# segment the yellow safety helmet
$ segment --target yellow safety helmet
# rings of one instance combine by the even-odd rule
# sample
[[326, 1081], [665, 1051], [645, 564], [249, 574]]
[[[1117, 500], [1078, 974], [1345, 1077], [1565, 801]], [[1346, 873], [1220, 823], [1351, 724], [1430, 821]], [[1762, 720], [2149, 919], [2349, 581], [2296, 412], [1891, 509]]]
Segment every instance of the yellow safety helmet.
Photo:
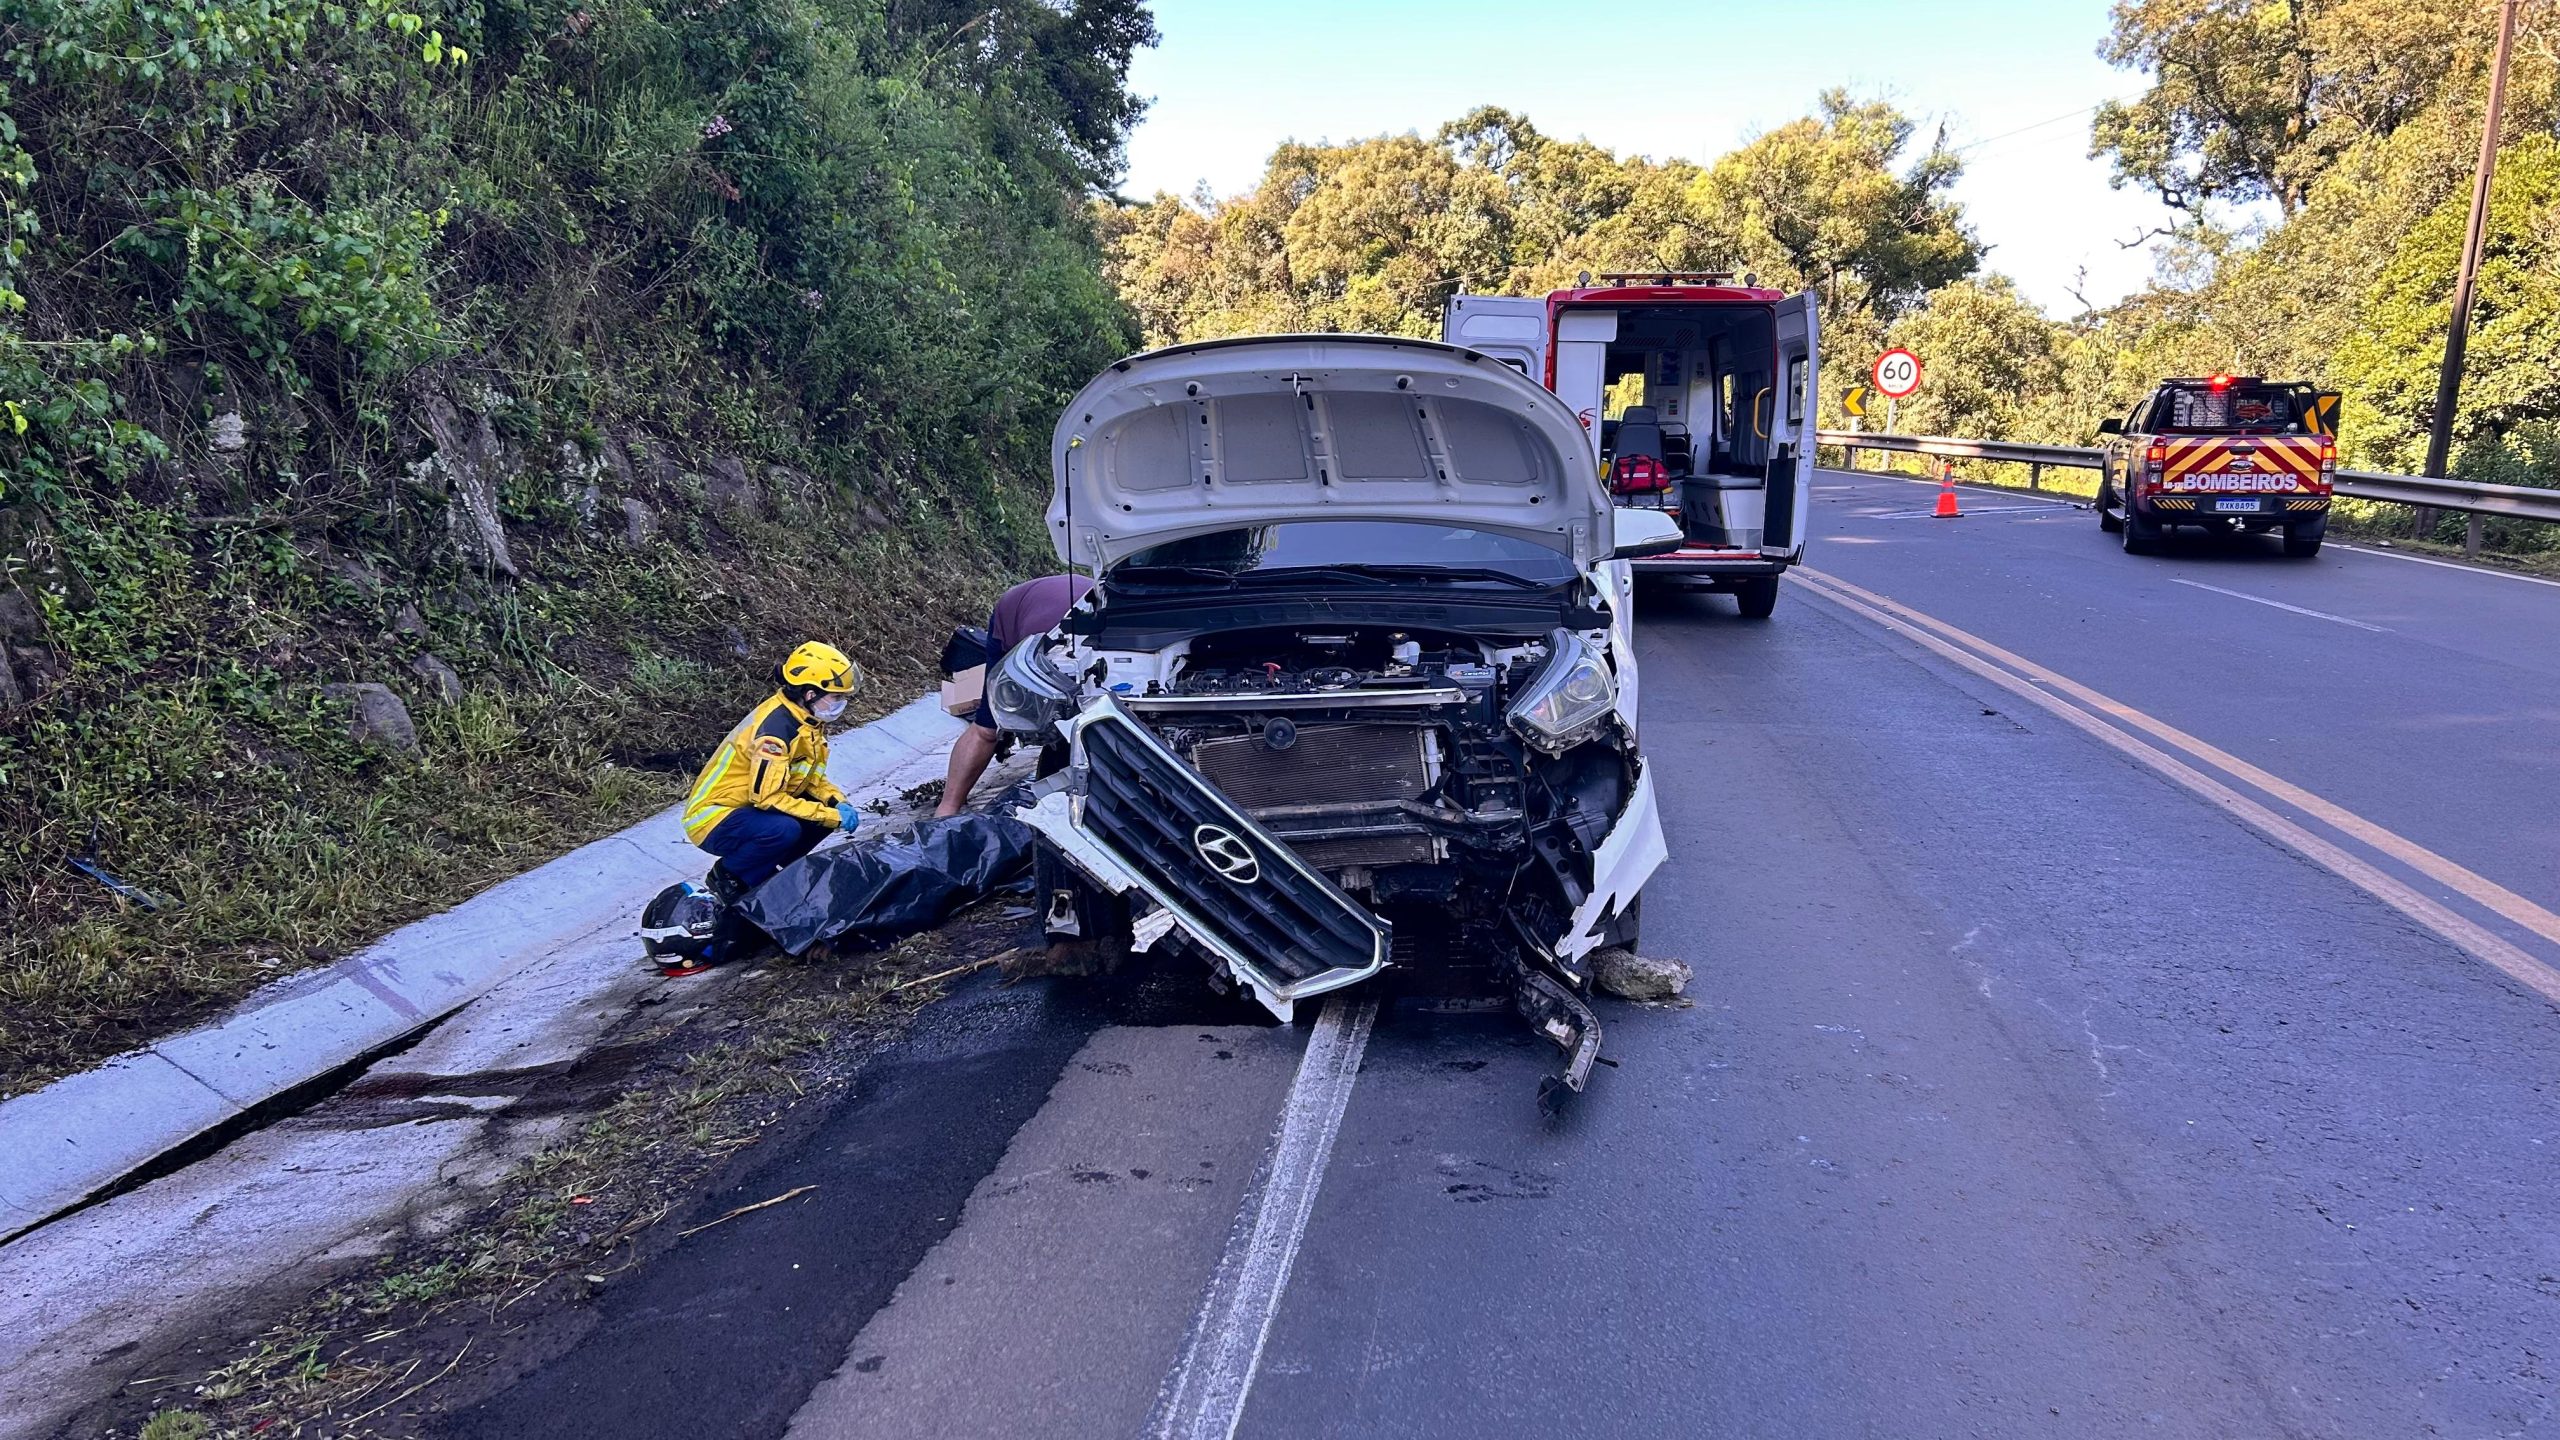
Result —
[[780, 671], [781, 682], [788, 688], [812, 687], [826, 694], [851, 695], [861, 688], [864, 678], [859, 666], [837, 648], [823, 642], [811, 641], [802, 644], [785, 660]]

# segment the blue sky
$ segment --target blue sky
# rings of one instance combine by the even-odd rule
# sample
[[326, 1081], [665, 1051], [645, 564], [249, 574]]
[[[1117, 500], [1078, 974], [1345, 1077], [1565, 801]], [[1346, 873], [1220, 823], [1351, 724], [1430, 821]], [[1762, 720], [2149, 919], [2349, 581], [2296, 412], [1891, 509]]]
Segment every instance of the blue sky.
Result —
[[1274, 144], [1431, 129], [1483, 102], [1519, 110], [1548, 134], [1584, 138], [1623, 153], [1706, 160], [1806, 112], [1827, 85], [1890, 99], [1966, 148], [1967, 173], [1956, 192], [1997, 268], [2053, 314], [2076, 311], [2071, 289], [2084, 266], [2088, 300], [2103, 304], [2140, 285], [2151, 273], [2149, 249], [2118, 246], [2167, 217], [2156, 201], [2107, 187], [2105, 165], [2086, 156], [2090, 107], [2141, 90], [2141, 76], [2111, 69], [2094, 54], [2108, 22], [2105, 0], [1800, 0], [1796, 3], [1690, 0], [1621, 8], [1656, 18], [1605, 24], [1587, 20], [1587, 6], [1526, 0], [1370, 0], [1155, 0], [1162, 43], [1136, 60], [1131, 85], [1156, 103], [1130, 141], [1127, 193], [1188, 192], [1203, 179], [1222, 196], [1250, 188]]

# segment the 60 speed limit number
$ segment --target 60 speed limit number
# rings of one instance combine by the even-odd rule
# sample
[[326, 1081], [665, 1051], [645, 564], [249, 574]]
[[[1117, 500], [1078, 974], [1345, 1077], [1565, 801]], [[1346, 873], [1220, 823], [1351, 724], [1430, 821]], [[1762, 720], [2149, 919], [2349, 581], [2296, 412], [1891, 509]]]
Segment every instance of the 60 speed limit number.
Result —
[[1872, 379], [1876, 390], [1888, 398], [1897, 400], [1914, 394], [1920, 386], [1923, 367], [1918, 357], [1909, 350], [1896, 348], [1881, 355], [1873, 366]]

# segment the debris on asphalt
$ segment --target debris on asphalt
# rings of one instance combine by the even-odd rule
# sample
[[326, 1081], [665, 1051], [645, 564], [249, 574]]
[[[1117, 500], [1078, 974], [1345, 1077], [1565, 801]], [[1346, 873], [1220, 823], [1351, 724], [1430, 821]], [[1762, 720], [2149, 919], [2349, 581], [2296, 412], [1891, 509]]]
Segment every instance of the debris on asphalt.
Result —
[[677, 1238], [684, 1238], [709, 1229], [746, 1214], [776, 1206], [815, 1190], [819, 1186], [811, 1184], [800, 1186], [769, 1199], [735, 1208], [712, 1220], [677, 1232]]
[[461, 1349], [445, 1367], [427, 1379], [407, 1388], [381, 1404], [345, 1422], [350, 1429], [413, 1396], [454, 1372], [469, 1353], [477, 1337], [473, 1337], [465, 1340]]
[[1695, 974], [1690, 966], [1680, 960], [1641, 956], [1630, 950], [1614, 947], [1596, 952], [1592, 958], [1592, 971], [1597, 987], [1618, 998], [1637, 1001], [1658, 1001], [1678, 997]]
[[974, 972], [992, 965], [1004, 964], [1019, 953], [1019, 946], [978, 960], [893, 984], [887, 987], [888, 992], [893, 993]]

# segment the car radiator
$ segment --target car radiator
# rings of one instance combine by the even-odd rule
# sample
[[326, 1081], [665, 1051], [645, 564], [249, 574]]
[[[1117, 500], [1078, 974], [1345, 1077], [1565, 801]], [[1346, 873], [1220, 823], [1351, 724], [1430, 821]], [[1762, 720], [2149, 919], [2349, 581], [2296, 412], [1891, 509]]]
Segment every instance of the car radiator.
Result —
[[1424, 726], [1345, 723], [1306, 726], [1291, 733], [1286, 744], [1277, 747], [1264, 734], [1201, 741], [1193, 748], [1192, 762], [1211, 783], [1318, 869], [1433, 862], [1442, 857], [1440, 842], [1424, 828], [1389, 811], [1323, 816], [1288, 813], [1307, 806], [1385, 805], [1423, 799], [1438, 781], [1433, 731]]

